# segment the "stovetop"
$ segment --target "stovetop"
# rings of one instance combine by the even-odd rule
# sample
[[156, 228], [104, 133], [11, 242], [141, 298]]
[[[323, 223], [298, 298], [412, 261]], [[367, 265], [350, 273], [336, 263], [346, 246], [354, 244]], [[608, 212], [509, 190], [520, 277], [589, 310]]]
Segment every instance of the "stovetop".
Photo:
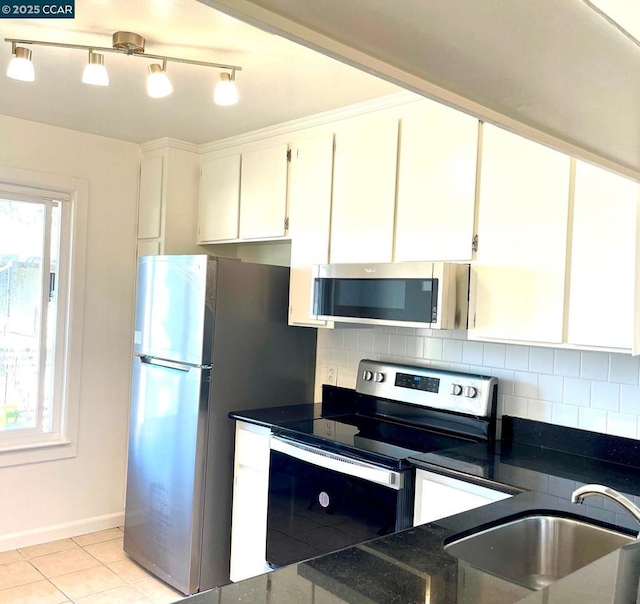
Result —
[[476, 441], [472, 439], [445, 434], [437, 431], [404, 424], [384, 417], [356, 413], [343, 415], [281, 423], [272, 433], [309, 444], [324, 450], [337, 451], [361, 459], [381, 464], [394, 469], [400, 469], [406, 465], [407, 458], [417, 455], [443, 449], [448, 449]]
[[336, 410], [318, 417], [279, 422], [271, 431], [275, 435], [296, 440], [326, 451], [336, 452], [396, 469], [407, 466], [406, 459], [413, 456], [476, 442], [485, 442], [495, 437], [495, 412], [497, 397], [497, 380], [491, 377], [430, 368], [367, 360], [362, 360], [359, 365], [355, 405], [341, 414]]

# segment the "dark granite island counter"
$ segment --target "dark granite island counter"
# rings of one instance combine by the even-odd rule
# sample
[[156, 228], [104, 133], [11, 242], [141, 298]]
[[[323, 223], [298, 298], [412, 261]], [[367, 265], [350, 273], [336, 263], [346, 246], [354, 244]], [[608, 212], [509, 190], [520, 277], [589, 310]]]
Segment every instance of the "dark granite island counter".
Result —
[[[499, 522], [506, 518], [539, 511], [579, 517], [581, 509], [548, 496], [531, 492], [435, 522], [412, 528], [323, 556], [282, 568], [277, 571], [218, 588], [186, 599], [189, 604], [397, 604], [523, 604], [544, 603], [617, 604], [628, 601], [616, 599], [616, 591], [623, 583], [616, 578], [624, 571], [633, 579], [640, 571], [640, 550], [634, 545], [625, 547], [631, 554], [621, 555], [619, 550], [537, 593], [483, 572], [448, 554], [442, 546], [455, 535], [463, 535], [480, 526]], [[573, 576], [584, 572], [592, 584], [600, 586], [585, 593], [581, 586], [586, 584]]]
[[[526, 491], [511, 498], [367, 542], [197, 595], [185, 600], [190, 604], [511, 604], [639, 604], [640, 543], [636, 542], [603, 557], [537, 592], [482, 571], [447, 553], [443, 546], [455, 536], [465, 536], [483, 527], [537, 512], [580, 518], [620, 530], [625, 526], [630, 535], [639, 529], [631, 517], [614, 503], [593, 497], [580, 507], [569, 503], [571, 493], [576, 487], [588, 482], [597, 482], [616, 488], [640, 503], [640, 445], [638, 441], [505, 417], [503, 421], [503, 440], [493, 445], [472, 444], [410, 459], [415, 467], [496, 488], [500, 485]], [[234, 418], [272, 428], [293, 422], [344, 413], [351, 406], [348, 398], [319, 404], [232, 414]]]

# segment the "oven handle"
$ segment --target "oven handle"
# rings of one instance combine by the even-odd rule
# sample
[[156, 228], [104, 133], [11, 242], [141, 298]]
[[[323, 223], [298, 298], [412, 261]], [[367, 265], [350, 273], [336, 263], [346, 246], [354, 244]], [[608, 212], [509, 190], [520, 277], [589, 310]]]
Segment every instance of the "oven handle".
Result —
[[308, 445], [279, 436], [271, 435], [270, 442], [271, 449], [300, 460], [320, 467], [363, 479], [398, 491], [403, 488], [403, 473], [387, 469], [347, 456], [325, 451], [312, 446]]

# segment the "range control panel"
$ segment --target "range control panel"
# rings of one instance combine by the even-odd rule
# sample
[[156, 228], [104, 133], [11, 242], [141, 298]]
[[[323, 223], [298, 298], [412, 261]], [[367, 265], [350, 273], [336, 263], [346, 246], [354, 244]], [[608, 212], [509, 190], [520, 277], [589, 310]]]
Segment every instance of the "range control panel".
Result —
[[395, 378], [394, 386], [398, 387], [407, 388], [416, 390], [420, 390], [428, 392], [438, 393], [439, 390], [440, 378], [428, 377], [412, 374], [408, 374], [397, 372]]
[[363, 359], [359, 365], [356, 389], [359, 393], [432, 408], [453, 411], [477, 416], [488, 417], [491, 413], [492, 398], [497, 387], [497, 379], [493, 377], [442, 370], [428, 367], [411, 366]]

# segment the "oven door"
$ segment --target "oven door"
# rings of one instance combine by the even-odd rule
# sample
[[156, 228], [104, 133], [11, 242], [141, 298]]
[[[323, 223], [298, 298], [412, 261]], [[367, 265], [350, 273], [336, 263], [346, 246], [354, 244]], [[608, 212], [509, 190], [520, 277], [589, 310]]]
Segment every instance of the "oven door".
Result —
[[413, 511], [413, 475], [411, 471], [399, 472], [339, 454], [329, 452], [280, 436], [272, 436], [270, 464], [266, 555], [268, 564], [275, 568], [324, 554], [411, 526]]

